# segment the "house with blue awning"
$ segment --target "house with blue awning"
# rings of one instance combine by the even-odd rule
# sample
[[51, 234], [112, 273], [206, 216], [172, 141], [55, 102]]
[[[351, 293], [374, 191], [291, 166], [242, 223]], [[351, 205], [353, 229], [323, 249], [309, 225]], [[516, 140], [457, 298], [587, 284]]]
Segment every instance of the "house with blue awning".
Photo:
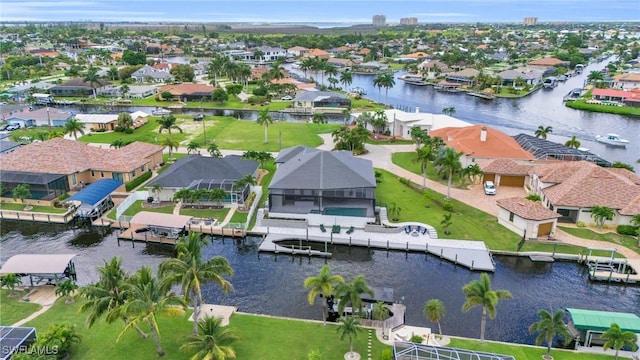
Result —
[[101, 179], [85, 187], [76, 194], [65, 200], [65, 203], [76, 205], [76, 215], [83, 218], [89, 218], [93, 219], [97, 218], [114, 206], [110, 194], [121, 186], [122, 186], [122, 182], [114, 179]]

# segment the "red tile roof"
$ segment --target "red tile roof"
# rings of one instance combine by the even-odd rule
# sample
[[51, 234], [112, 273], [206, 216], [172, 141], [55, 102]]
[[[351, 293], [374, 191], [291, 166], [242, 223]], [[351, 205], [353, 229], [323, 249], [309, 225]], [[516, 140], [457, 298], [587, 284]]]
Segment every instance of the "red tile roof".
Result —
[[[534, 159], [533, 155], [522, 148], [515, 139], [510, 136], [495, 129], [480, 124], [466, 127], [450, 127], [434, 130], [429, 133], [433, 137], [439, 137], [443, 139], [446, 145], [464, 153], [469, 156], [483, 158], [499, 158], [522, 159]], [[481, 141], [481, 132], [482, 128], [486, 128], [487, 134], [486, 141]]]
[[511, 212], [524, 219], [537, 221], [548, 220], [561, 217], [561, 215], [548, 209], [539, 202], [536, 202], [522, 198], [515, 197], [513, 198], [500, 199], [496, 201], [497, 205], [502, 208]]
[[520, 176], [527, 175], [531, 169], [535, 165], [522, 164], [510, 159], [493, 159], [486, 162], [478, 163], [484, 173], [489, 173], [509, 176], [510, 175]]
[[555, 66], [564, 64], [568, 63], [568, 62], [555, 58], [549, 57], [551, 58], [542, 58], [534, 60], [528, 62], [528, 65], [549, 66]]
[[540, 166], [532, 169], [530, 174], [537, 175], [542, 182], [548, 184], [542, 191], [554, 206], [586, 207], [603, 206], [618, 210], [622, 215], [633, 215], [633, 209], [640, 207], [640, 177], [625, 169], [617, 169], [600, 167], [593, 163], [584, 161], [574, 161]]
[[[628, 91], [625, 91], [613, 89], [605, 89], [595, 88], [592, 92], [592, 96], [601, 96], [618, 97], [625, 98], [629, 97], [633, 97], [635, 94]], [[640, 94], [637, 95], [640, 96]]]

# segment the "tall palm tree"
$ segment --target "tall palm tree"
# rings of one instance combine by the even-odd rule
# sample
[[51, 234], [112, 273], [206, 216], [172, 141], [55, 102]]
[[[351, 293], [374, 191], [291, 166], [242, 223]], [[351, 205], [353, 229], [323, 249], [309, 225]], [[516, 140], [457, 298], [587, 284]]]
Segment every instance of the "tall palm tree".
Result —
[[130, 88], [127, 84], [123, 84], [120, 88], [121, 97], [126, 98], [128, 93], [130, 92]]
[[348, 107], [343, 109], [341, 113], [344, 119], [344, 126], [347, 126], [348, 124], [348, 120], [350, 119], [352, 110], [351, 106]]
[[497, 315], [496, 311], [498, 302], [503, 299], [511, 299], [512, 297], [511, 293], [506, 290], [493, 290], [491, 287], [491, 281], [489, 277], [486, 273], [482, 273], [479, 280], [474, 280], [464, 286], [462, 290], [465, 296], [466, 300], [462, 307], [462, 312], [467, 312], [474, 307], [478, 306], [482, 307], [481, 327], [480, 342], [484, 342], [485, 329], [486, 325], [487, 315], [493, 320]]
[[318, 275], [306, 278], [304, 282], [304, 288], [309, 289], [308, 298], [309, 304], [313, 305], [315, 299], [319, 294], [322, 298], [322, 315], [323, 323], [326, 327], [327, 310], [328, 306], [327, 302], [327, 298], [333, 295], [336, 289], [339, 285], [344, 283], [344, 279], [339, 275], [331, 275], [329, 265], [324, 265], [321, 269]]
[[444, 305], [442, 301], [438, 299], [431, 299], [425, 303], [423, 308], [423, 312], [424, 316], [432, 322], [437, 323], [440, 336], [442, 335], [441, 326], [440, 322], [445, 315], [445, 309]]
[[98, 69], [92, 66], [90, 67], [89, 67], [83, 79], [86, 82], [88, 82], [92, 89], [94, 99], [98, 98], [97, 97], [96, 88], [96, 84], [100, 85], [100, 77], [97, 73]]
[[199, 330], [197, 334], [188, 336], [181, 346], [179, 350], [189, 353], [194, 353], [190, 360], [217, 360], [236, 359], [236, 354], [232, 346], [233, 342], [238, 341], [239, 337], [233, 329], [221, 326], [222, 317], [208, 317], [198, 321], [197, 325]]
[[353, 81], [353, 77], [352, 73], [348, 70], [346, 70], [342, 72], [340, 76], [340, 81], [343, 85], [345, 91], [347, 91], [348, 87]]
[[177, 119], [172, 115], [164, 115], [159, 119], [157, 121], [159, 125], [159, 133], [163, 133], [163, 130], [167, 130], [170, 135], [172, 129], [178, 130], [181, 134], [183, 132], [181, 128], [175, 123], [177, 123]]
[[361, 294], [368, 294], [372, 297], [374, 296], [374, 292], [368, 285], [364, 275], [358, 275], [349, 283], [344, 283], [338, 286], [337, 293], [340, 301], [339, 302], [338, 310], [341, 315], [343, 313], [347, 304], [351, 305], [353, 314], [355, 315], [357, 310], [358, 315], [362, 313], [362, 303]]
[[552, 314], [548, 311], [544, 310], [540, 310], [538, 313], [539, 321], [530, 325], [529, 330], [530, 334], [538, 333], [538, 336], [536, 337], [535, 344], [539, 346], [544, 341], [546, 341], [547, 347], [547, 352], [544, 358], [550, 358], [551, 347], [555, 336], [557, 335], [563, 338], [565, 346], [571, 341], [572, 337], [563, 321], [564, 314], [564, 310], [559, 310]]
[[384, 320], [388, 317], [390, 313], [389, 309], [383, 301], [377, 301], [374, 305], [372, 309], [371, 314], [373, 319], [378, 320], [382, 322], [382, 330], [383, 336], [385, 333], [385, 322]]
[[385, 88], [385, 104], [388, 105], [388, 90], [394, 86], [395, 86], [395, 81], [393, 75], [394, 74], [388, 73], [379, 73], [374, 80], [374, 85], [379, 87], [380, 88]]
[[579, 140], [578, 141], [575, 135], [570, 139], [571, 140], [566, 141], [564, 145], [568, 147], [577, 149], [580, 147], [581, 143]]
[[268, 143], [268, 127], [272, 122], [273, 124], [273, 119], [269, 112], [268, 108], [259, 111], [257, 121], [258, 124], [264, 126], [265, 130], [265, 134], [264, 143]]
[[156, 193], [156, 198], [159, 202], [160, 199], [159, 198], [160, 193], [163, 189], [163, 185], [161, 183], [157, 182], [152, 185], [151, 190], [155, 195]]
[[632, 332], [628, 331], [623, 331], [618, 324], [612, 323], [609, 329], [604, 333], [601, 336], [601, 338], [607, 341], [602, 345], [605, 350], [611, 348], [615, 350], [615, 359], [617, 360], [619, 355], [619, 350], [626, 346], [630, 347], [632, 351], [636, 351], [638, 347], [637, 342], [637, 335]]
[[179, 142], [170, 136], [166, 136], [168, 137], [164, 137], [159, 144], [168, 148], [169, 155], [169, 159], [172, 159], [173, 149], [177, 150], [179, 146]]
[[344, 359], [351, 359], [355, 358], [353, 351], [353, 339], [357, 338], [358, 334], [362, 331], [358, 318], [354, 316], [348, 316], [339, 320], [340, 324], [337, 328], [337, 331], [340, 335], [340, 339], [342, 340], [347, 336], [349, 340], [349, 357]]
[[252, 175], [254, 174], [246, 174], [235, 182], [233, 185], [233, 189], [235, 190], [239, 190], [243, 189], [246, 185], [255, 185], [256, 183], [256, 178]]
[[548, 134], [552, 133], [553, 132], [553, 128], [550, 126], [546, 126], [540, 125], [536, 130], [534, 134], [535, 134], [536, 137], [539, 137], [543, 139], [547, 139]]
[[119, 76], [119, 72], [117, 67], [115, 66], [111, 66], [107, 72], [108, 76], [110, 77], [112, 81], [115, 81]]
[[64, 133], [73, 135], [75, 140], [77, 140], [77, 136], [79, 132], [82, 135], [84, 135], [84, 124], [74, 118], [72, 118], [66, 122], [63, 128]]
[[222, 154], [218, 146], [215, 142], [212, 141], [207, 147], [207, 150], [212, 157], [222, 158]]
[[423, 181], [422, 188], [426, 188], [427, 169], [429, 162], [434, 160], [435, 158], [433, 150], [427, 143], [421, 147], [417, 149], [414, 158], [414, 162], [419, 163], [422, 173]]
[[193, 336], [197, 335], [198, 323], [202, 301], [203, 303], [201, 288], [202, 284], [209, 282], [213, 282], [220, 286], [220, 287], [225, 294], [233, 289], [231, 284], [224, 276], [233, 276], [233, 270], [226, 259], [220, 256], [215, 256], [207, 260], [203, 260], [202, 249], [209, 244], [209, 237], [202, 239], [199, 233], [192, 232], [186, 237], [180, 238], [175, 247], [178, 257], [165, 260], [160, 264], [159, 273], [163, 280], [172, 284], [180, 284], [186, 302], [190, 302], [194, 309], [193, 317], [194, 321], [193, 332]]
[[161, 345], [161, 336], [157, 321], [157, 317], [161, 315], [170, 316], [179, 316], [184, 314], [184, 308], [186, 305], [184, 299], [170, 292], [170, 286], [168, 282], [160, 281], [152, 274], [152, 268], [144, 266], [134, 274], [125, 284], [125, 291], [128, 300], [121, 306], [111, 311], [114, 314], [127, 316], [130, 320], [118, 336], [117, 340], [121, 339], [125, 333], [132, 329], [134, 325], [138, 325], [144, 323], [149, 326], [156, 348], [157, 356], [164, 356], [164, 351]]
[[[121, 306], [127, 301], [124, 285], [128, 277], [122, 268], [121, 263], [121, 258], [117, 257], [113, 257], [109, 262], [104, 261], [104, 266], [98, 267], [99, 279], [96, 283], [90, 284], [80, 290], [80, 296], [86, 300], [80, 307], [78, 311], [80, 313], [88, 312], [86, 322], [89, 327], [93, 326], [96, 320], [104, 315], [111, 314], [112, 311]], [[117, 317], [115, 316], [107, 316], [105, 320], [109, 323], [121, 318], [127, 325], [129, 321], [126, 316]], [[135, 329], [142, 338], [149, 337], [136, 325], [134, 325]]]
[[457, 152], [454, 148], [448, 147], [444, 147], [439, 150], [436, 156], [435, 161], [435, 165], [438, 171], [438, 174], [442, 176], [447, 176], [447, 194], [446, 198], [449, 199], [450, 197], [451, 183], [453, 175], [461, 172], [462, 168], [460, 161], [460, 159], [464, 152]]

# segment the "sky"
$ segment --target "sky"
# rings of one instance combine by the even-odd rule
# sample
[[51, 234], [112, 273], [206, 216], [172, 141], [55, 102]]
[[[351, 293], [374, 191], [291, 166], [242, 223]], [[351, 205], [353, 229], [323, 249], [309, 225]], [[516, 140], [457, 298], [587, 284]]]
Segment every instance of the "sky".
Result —
[[387, 23], [398, 23], [401, 17], [416, 17], [420, 23], [433, 22], [521, 22], [524, 17], [538, 17], [540, 22], [554, 21], [587, 22], [614, 21], [640, 21], [640, 0], [424, 0], [420, 1], [404, 0], [346, 0], [342, 1], [300, 0], [222, 0], [64, 0], [0, 0], [0, 21], [98, 21], [107, 22], [130, 21], [153, 22], [187, 22], [320, 23], [369, 24], [374, 14], [386, 15]]

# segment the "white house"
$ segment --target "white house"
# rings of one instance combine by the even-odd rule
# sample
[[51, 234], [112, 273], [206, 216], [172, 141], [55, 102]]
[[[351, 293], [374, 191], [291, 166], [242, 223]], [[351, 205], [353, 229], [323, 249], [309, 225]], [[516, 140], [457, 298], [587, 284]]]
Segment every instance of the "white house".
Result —
[[[416, 111], [412, 113], [394, 109], [384, 110], [387, 120], [387, 126], [385, 130], [388, 129], [392, 136], [400, 137], [404, 139], [411, 139], [411, 128], [418, 127], [429, 132], [438, 129], [448, 127], [463, 127], [471, 125], [466, 122], [444, 114], [421, 113], [417, 107]], [[351, 115], [356, 119], [363, 113], [355, 113]], [[373, 127], [367, 123], [367, 129], [372, 131]]]
[[499, 208], [498, 215], [498, 222], [510, 230], [529, 239], [546, 237], [555, 233], [556, 229], [557, 221], [562, 215], [548, 209], [540, 203], [517, 197], [502, 199], [496, 201]]

